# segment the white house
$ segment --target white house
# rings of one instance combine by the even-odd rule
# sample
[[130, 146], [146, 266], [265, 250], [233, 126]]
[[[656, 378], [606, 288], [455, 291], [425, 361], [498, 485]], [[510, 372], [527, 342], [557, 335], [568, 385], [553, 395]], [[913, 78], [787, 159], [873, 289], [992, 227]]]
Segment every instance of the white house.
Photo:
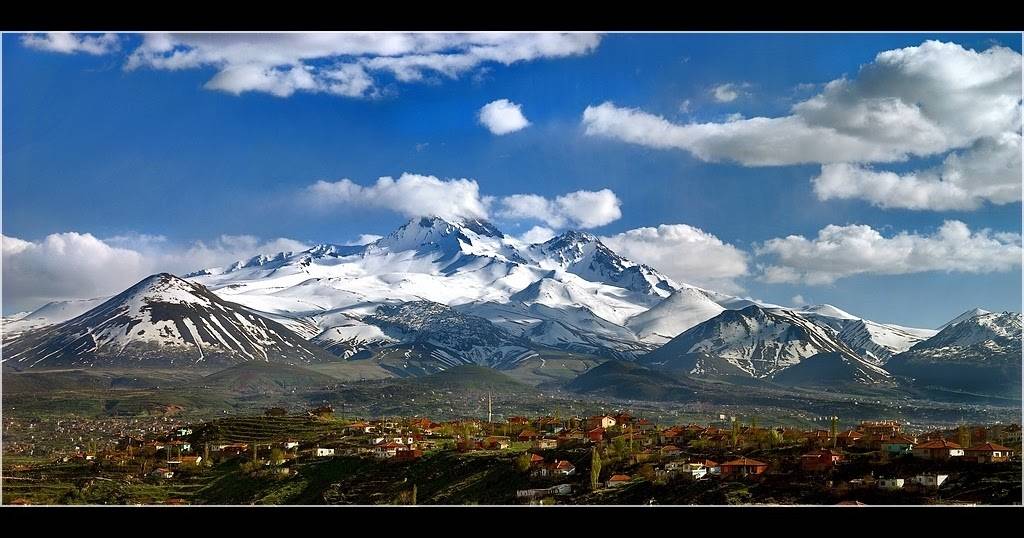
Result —
[[299, 445], [299, 441], [289, 440], [283, 443], [283, 448], [287, 450], [296, 449]]
[[917, 484], [925, 487], [938, 488], [948, 479], [949, 475], [941, 474], [929, 475], [921, 474], [908, 479], [910, 483]]
[[884, 489], [902, 489], [904, 485], [905, 480], [901, 478], [882, 478], [877, 481], [877, 487]]
[[329, 457], [335, 455], [335, 448], [325, 448], [317, 447], [315, 450], [315, 455], [318, 457]]

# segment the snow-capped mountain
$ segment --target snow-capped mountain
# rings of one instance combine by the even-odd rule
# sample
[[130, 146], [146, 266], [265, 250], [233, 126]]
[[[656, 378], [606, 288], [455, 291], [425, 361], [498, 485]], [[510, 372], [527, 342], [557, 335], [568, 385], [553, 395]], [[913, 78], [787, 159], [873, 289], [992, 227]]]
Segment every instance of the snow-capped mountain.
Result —
[[536, 262], [543, 267], [556, 267], [577, 275], [588, 281], [608, 284], [635, 292], [660, 298], [668, 297], [679, 285], [649, 266], [635, 263], [617, 254], [601, 242], [596, 236], [586, 233], [571, 231], [551, 239], [544, 243], [530, 246], [529, 251]]
[[686, 286], [679, 289], [650, 309], [627, 320], [626, 327], [632, 330], [642, 340], [659, 343], [664, 343], [692, 327], [710, 319], [723, 312], [725, 308], [713, 300], [706, 291], [693, 287]]
[[937, 331], [926, 329], [919, 329], [880, 323], [858, 317], [830, 304], [804, 306], [797, 310], [801, 316], [838, 331], [838, 338], [862, 357], [876, 365], [883, 365], [893, 355], [907, 350], [916, 344], [934, 335]]
[[[465, 314], [481, 316], [518, 336], [528, 336], [543, 345], [561, 346], [565, 349], [603, 351], [606, 344], [613, 354], [640, 354], [651, 348], [622, 326], [626, 320], [649, 309], [679, 286], [653, 269], [618, 256], [590, 234], [568, 232], [541, 244], [529, 245], [503, 234], [488, 222], [476, 220], [453, 222], [438, 218], [416, 218], [376, 242], [360, 246], [319, 245], [307, 251], [259, 257], [220, 268], [210, 268], [187, 275], [191, 280], [204, 284], [220, 296], [272, 316], [281, 316], [280, 323], [296, 320], [318, 327], [317, 341], [346, 357], [377, 345], [394, 344], [374, 332], [364, 318], [373, 315], [380, 305], [424, 301], [447, 305]], [[512, 311], [515, 324], [503, 319]]]
[[1020, 313], [1005, 312], [1001, 313], [983, 313], [967, 317], [960, 316], [948, 324], [934, 336], [893, 357], [886, 366], [891, 373], [910, 378], [920, 385], [937, 386], [970, 391], [1005, 393], [1019, 399], [1021, 386], [1022, 318]]
[[973, 308], [961, 314], [955, 318], [938, 327], [937, 332], [942, 330], [949, 326], [965, 321], [980, 315], [989, 314], [992, 312], [979, 308]]
[[282, 325], [238, 305], [225, 301], [202, 286], [165, 273], [151, 276], [79, 316], [62, 323], [30, 331], [4, 345], [4, 361], [16, 368], [94, 365], [99, 364], [135, 365], [198, 364], [229, 364], [244, 361], [310, 362], [323, 360], [329, 357], [320, 348]]
[[531, 342], [512, 334], [482, 318], [461, 313], [448, 306], [427, 301], [414, 301], [392, 305], [381, 305], [373, 315], [363, 318], [366, 322], [379, 327], [386, 336], [399, 343], [421, 348], [420, 353], [426, 353], [448, 367], [461, 364], [477, 364], [495, 367], [509, 366], [537, 355], [531, 349]]
[[12, 316], [12, 320], [5, 320], [3, 327], [3, 339], [7, 340], [29, 330], [63, 322], [78, 316], [106, 301], [108, 297], [89, 299], [56, 301], [50, 302], [31, 312], [18, 316]]
[[[688, 373], [695, 375], [719, 374], [732, 370], [757, 378], [764, 378], [820, 353], [837, 352], [852, 359], [860, 360], [856, 353], [840, 340], [835, 330], [812, 321], [791, 310], [768, 309], [753, 305], [741, 310], [727, 310], [712, 318], [685, 331], [643, 359], [646, 364], [678, 369], [678, 364], [694, 364]], [[712, 361], [722, 361], [724, 365], [714, 365]]]
[[1019, 354], [1021, 347], [1022, 325], [1021, 314], [1008, 312], [1001, 313], [982, 313], [947, 325], [934, 336], [912, 347], [910, 351], [937, 357], [947, 355], [959, 348], [975, 348], [981, 353], [1001, 354], [1015, 351]]

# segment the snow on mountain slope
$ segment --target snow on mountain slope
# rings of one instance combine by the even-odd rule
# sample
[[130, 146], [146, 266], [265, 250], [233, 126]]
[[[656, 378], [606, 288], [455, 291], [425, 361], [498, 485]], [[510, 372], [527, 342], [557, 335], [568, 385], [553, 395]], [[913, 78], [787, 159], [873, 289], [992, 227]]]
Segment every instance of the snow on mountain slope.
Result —
[[148, 277], [121, 293], [79, 316], [60, 324], [31, 331], [4, 346], [4, 361], [15, 368], [105, 364], [131, 365], [172, 364], [177, 361], [189, 364], [222, 364], [251, 360], [293, 362], [310, 362], [323, 360], [329, 357], [322, 350], [282, 325], [222, 299], [202, 286], [165, 273]]
[[[211, 268], [190, 274], [190, 279], [204, 285], [226, 299], [282, 320], [315, 324], [324, 335], [319, 341], [347, 354], [366, 347], [366, 341], [338, 347], [354, 320], [373, 315], [379, 306], [404, 302], [427, 301], [455, 307], [479, 304], [513, 305], [512, 310], [532, 310], [531, 319], [537, 323], [549, 322], [546, 330], [572, 332], [589, 346], [606, 339], [607, 334], [594, 334], [585, 325], [605, 332], [607, 323], [618, 325], [658, 303], [676, 285], [649, 267], [638, 265], [615, 254], [589, 234], [569, 232], [540, 245], [528, 245], [502, 233], [488, 223], [476, 220], [450, 222], [437, 218], [416, 218], [376, 242], [356, 247], [321, 245], [304, 252], [258, 257], [221, 268]], [[623, 341], [612, 344], [623, 351], [645, 351], [649, 348], [620, 326]], [[562, 342], [566, 335], [543, 341]]]
[[858, 317], [832, 305], [824, 304], [803, 306], [797, 311], [800, 315], [815, 322], [833, 329], [838, 332], [838, 338], [864, 358], [877, 365], [883, 364], [892, 356], [908, 349], [915, 344], [935, 334], [936, 331], [928, 329], [918, 329], [880, 323]]
[[1021, 314], [1008, 312], [1001, 313], [984, 313], [947, 325], [933, 337], [914, 346], [912, 351], [931, 350], [938, 350], [954, 347], [965, 347], [982, 345], [994, 351], [1002, 351], [1006, 349], [1020, 348], [1022, 331]]
[[1005, 312], [979, 314], [948, 325], [934, 336], [891, 358], [886, 367], [891, 373], [909, 378], [916, 384], [924, 386], [936, 386], [977, 393], [996, 394], [1019, 399], [1021, 394], [1022, 317], [1020, 313]]
[[[837, 352], [859, 359], [854, 351], [838, 339], [836, 331], [805, 318], [794, 311], [762, 308], [757, 306], [750, 306], [741, 310], [726, 310], [715, 317], [693, 327], [674, 338], [644, 359], [648, 363], [670, 363], [688, 355], [701, 354], [721, 360], [753, 377], [764, 378], [793, 365], [808, 357], [824, 352]], [[698, 376], [704, 372], [689, 372]]]
[[693, 287], [682, 287], [661, 302], [645, 312], [633, 316], [625, 323], [626, 327], [634, 331], [641, 340], [657, 343], [664, 343], [694, 326], [716, 316], [726, 309], [711, 299], [707, 292]]
[[551, 239], [544, 243], [530, 246], [529, 251], [536, 262], [543, 268], [559, 268], [579, 276], [588, 281], [605, 283], [645, 295], [661, 298], [669, 296], [679, 285], [649, 266], [635, 263], [620, 256], [605, 245], [594, 235], [587, 233], [570, 231]]
[[50, 302], [35, 310], [16, 319], [4, 323], [3, 330], [3, 339], [6, 340], [28, 330], [63, 322], [78, 316], [106, 301], [109, 297], [91, 299], [56, 301]]
[[448, 306], [427, 301], [414, 301], [391, 305], [381, 305], [374, 314], [363, 319], [367, 323], [378, 326], [387, 337], [404, 344], [427, 346], [431, 355], [450, 366], [461, 364], [476, 364], [497, 367], [509, 366], [537, 355], [531, 348], [531, 343], [510, 333], [482, 318], [461, 313]]
[[947, 327], [970, 319], [977, 316], [985, 314], [989, 314], [992, 312], [979, 308], [973, 308], [961, 314], [955, 318], [947, 322], [939, 327], [936, 332], [943, 330]]

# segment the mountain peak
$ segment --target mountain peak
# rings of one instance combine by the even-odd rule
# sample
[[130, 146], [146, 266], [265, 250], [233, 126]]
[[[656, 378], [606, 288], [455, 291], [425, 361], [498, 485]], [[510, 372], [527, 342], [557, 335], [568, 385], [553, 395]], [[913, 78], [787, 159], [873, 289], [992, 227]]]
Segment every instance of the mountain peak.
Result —
[[966, 311], [955, 318], [940, 326], [938, 330], [944, 329], [948, 327], [981, 315], [989, 314], [992, 312], [976, 307]]

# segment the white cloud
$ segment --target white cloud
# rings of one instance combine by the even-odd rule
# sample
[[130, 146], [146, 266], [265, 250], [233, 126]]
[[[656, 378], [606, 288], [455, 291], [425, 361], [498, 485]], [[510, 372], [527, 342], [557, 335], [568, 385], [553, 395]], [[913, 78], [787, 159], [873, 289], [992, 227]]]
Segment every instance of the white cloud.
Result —
[[930, 169], [902, 174], [874, 170], [868, 167], [852, 164], [833, 164], [823, 166], [820, 175], [812, 179], [814, 190], [819, 199], [861, 199], [883, 208], [901, 208], [917, 210], [972, 210], [981, 207], [986, 200], [996, 205], [1021, 201], [1022, 162], [1021, 157], [1021, 134], [1005, 133], [998, 137], [980, 139], [967, 151], [950, 153], [941, 165]]
[[[881, 52], [854, 77], [830, 81], [821, 92], [793, 106], [790, 115], [770, 118], [758, 117], [723, 122], [678, 124], [638, 109], [620, 107], [610, 102], [588, 107], [582, 115], [586, 134], [608, 137], [649, 147], [684, 150], [705, 161], [733, 161], [746, 166], [772, 166], [802, 164], [887, 163], [973, 148], [947, 162], [955, 170], [975, 147], [998, 148], [1021, 129], [1021, 54], [998, 45], [978, 53], [956, 44], [928, 41], [919, 46]], [[938, 191], [951, 189], [941, 182], [955, 183], [965, 194], [915, 193], [914, 198], [995, 199], [984, 193], [995, 183], [1005, 185], [1005, 173], [994, 180], [979, 176], [973, 181], [953, 181], [935, 170], [911, 174], [932, 176], [930, 180], [902, 183], [913, 190]], [[1003, 198], [1020, 199], [1019, 187], [997, 195]], [[830, 173], [851, 171], [849, 167], [827, 170], [823, 175]], [[896, 207], [900, 202], [885, 200], [888, 207]], [[868, 197], [866, 190], [849, 196]], [[869, 183], [862, 174], [857, 179]], [[890, 176], [885, 183], [895, 183]]]
[[524, 233], [519, 238], [525, 242], [531, 244], [543, 243], [557, 235], [555, 231], [549, 228], [542, 226], [534, 226]]
[[435, 216], [450, 220], [469, 218], [489, 219], [492, 206], [498, 206], [494, 216], [511, 220], [537, 220], [552, 228], [594, 228], [614, 221], [621, 217], [620, 200], [611, 190], [589, 191], [577, 191], [549, 199], [535, 194], [519, 194], [497, 198], [481, 194], [479, 185], [475, 179], [442, 179], [432, 176], [404, 173], [396, 180], [387, 176], [379, 178], [372, 186], [362, 186], [348, 179], [331, 182], [321, 180], [307, 187], [298, 201], [305, 206], [326, 209], [339, 206], [388, 210], [410, 217]]
[[479, 122], [489, 129], [492, 134], [502, 135], [518, 131], [530, 125], [530, 123], [522, 113], [521, 106], [506, 99], [499, 99], [484, 105], [479, 112]]
[[771, 264], [761, 267], [761, 279], [770, 283], [804, 283], [812, 285], [830, 284], [841, 278], [862, 274], [895, 275], [934, 271], [976, 273], [1008, 271], [1021, 267], [1021, 235], [1014, 233], [994, 233], [988, 229], [972, 232], [964, 222], [949, 219], [932, 235], [903, 232], [886, 238], [868, 225], [828, 226], [819, 231], [817, 238], [811, 240], [797, 235], [772, 239], [755, 249], [756, 255], [772, 257]]
[[496, 215], [509, 219], [529, 219], [541, 221], [553, 228], [573, 227], [578, 228], [592, 228], [604, 225], [621, 218], [621, 202], [612, 190], [606, 189], [598, 191], [577, 191], [559, 196], [552, 200], [536, 194], [518, 194], [505, 197], [500, 200], [500, 208]]
[[366, 245], [374, 242], [382, 238], [383, 236], [375, 234], [362, 234], [354, 240], [344, 243], [345, 246], [355, 246]]
[[742, 85], [738, 85], [733, 83], [726, 83], [713, 87], [710, 93], [717, 102], [726, 103], [736, 100], [740, 95]]
[[462, 218], [487, 218], [490, 198], [481, 197], [477, 181], [470, 179], [440, 179], [434, 176], [404, 173], [396, 180], [387, 176], [379, 178], [375, 184], [365, 187], [346, 179], [334, 182], [319, 181], [305, 189], [305, 200], [312, 205], [324, 208], [339, 205], [390, 210], [409, 217], [424, 216], [434, 216], [454, 220]]
[[733, 293], [743, 290], [736, 280], [748, 273], [747, 256], [743, 251], [700, 229], [686, 224], [663, 224], [656, 227], [644, 227], [601, 238], [604, 243], [618, 253], [630, 259], [656, 268], [677, 281]]
[[4, 310], [33, 309], [53, 300], [93, 298], [116, 294], [149, 275], [159, 272], [169, 272], [180, 275], [199, 269], [224, 265], [260, 254], [272, 255], [282, 251], [297, 251], [309, 248], [302, 243], [284, 238], [261, 242], [257, 237], [223, 235], [212, 241], [179, 245], [171, 244], [164, 236], [142, 235], [124, 235], [102, 240], [88, 233], [67, 232], [49, 235], [40, 241], [29, 241], [2, 235], [3, 289]]
[[802, 295], [798, 294], [791, 297], [791, 303], [795, 306], [802, 306], [810, 304]]
[[101, 55], [116, 51], [120, 48], [120, 41], [118, 35], [111, 33], [107, 33], [99, 35], [62, 33], [33, 34], [27, 34], [22, 37], [23, 46], [40, 50], [69, 54], [81, 52], [92, 55]]
[[599, 45], [600, 35], [578, 33], [402, 33], [380, 32], [317, 32], [310, 33], [158, 34], [146, 34], [141, 45], [132, 51], [125, 66], [129, 70], [143, 68], [176, 70], [212, 67], [218, 71], [204, 87], [236, 94], [254, 90], [286, 98], [298, 91], [331, 94], [349, 97], [368, 97], [380, 94], [379, 83], [374, 74], [385, 73], [404, 83], [421, 81], [436, 75], [453, 79], [491, 63], [507, 65], [546, 58], [558, 58], [588, 54]]

